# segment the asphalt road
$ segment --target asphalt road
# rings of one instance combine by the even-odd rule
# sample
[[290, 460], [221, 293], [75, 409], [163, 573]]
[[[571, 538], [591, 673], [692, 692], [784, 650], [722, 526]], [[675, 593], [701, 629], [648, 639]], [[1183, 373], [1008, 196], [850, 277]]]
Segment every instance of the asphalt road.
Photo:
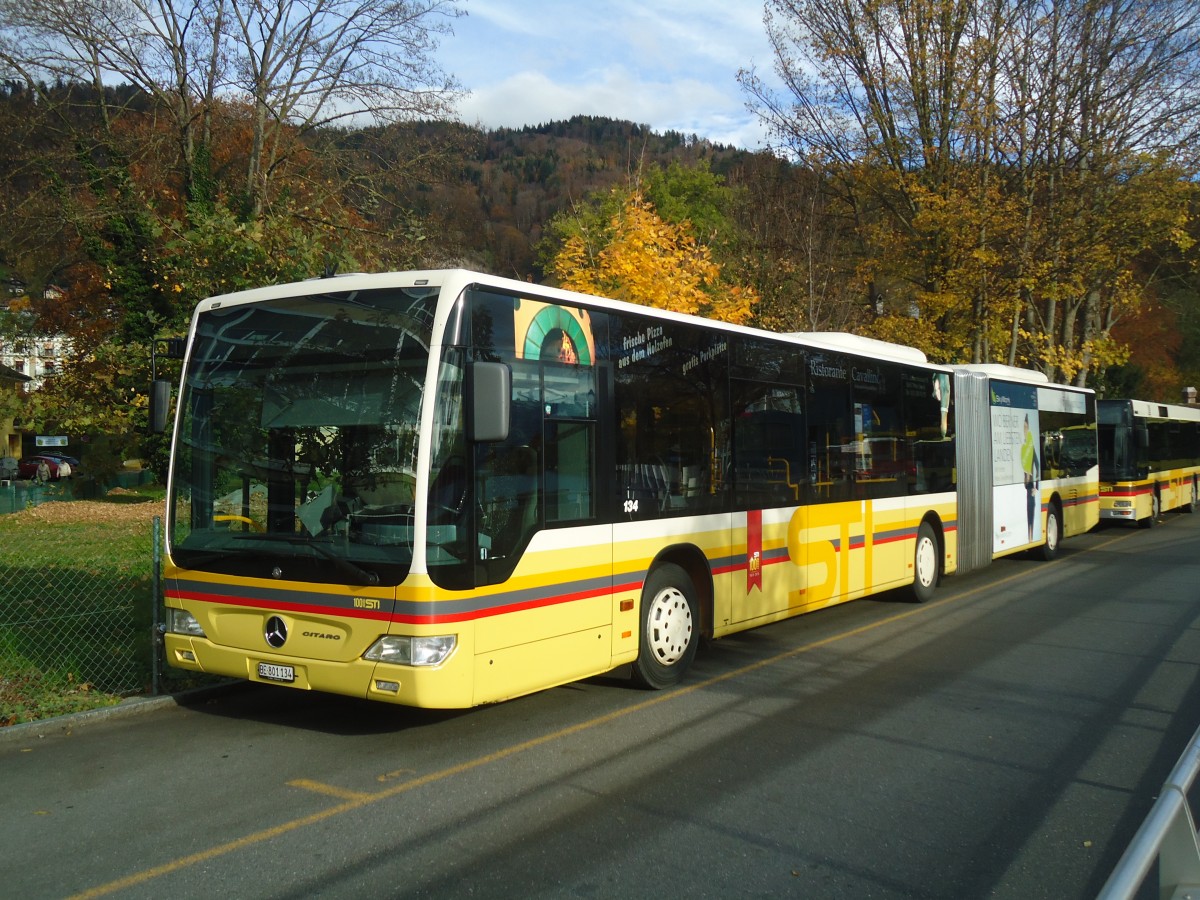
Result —
[[860, 601], [707, 645], [683, 688], [662, 694], [637, 691], [618, 673], [500, 705], [456, 713], [413, 711], [278, 688], [240, 687], [193, 703], [131, 704], [119, 714], [0, 729], [0, 897], [544, 897], [1069, 898], [1095, 896], [1200, 721], [1200, 516], [1168, 515], [1166, 525], [1148, 532], [1109, 527], [1070, 541], [1053, 564], [1013, 558], [944, 583], [935, 601], [917, 607], [890, 597]]

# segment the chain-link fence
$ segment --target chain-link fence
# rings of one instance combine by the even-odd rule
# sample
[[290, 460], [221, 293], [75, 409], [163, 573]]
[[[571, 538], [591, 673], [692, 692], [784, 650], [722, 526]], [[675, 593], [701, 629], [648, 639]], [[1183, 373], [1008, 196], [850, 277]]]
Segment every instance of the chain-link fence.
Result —
[[41, 505], [26, 504], [14, 514], [0, 515], [0, 687], [20, 681], [57, 684], [118, 696], [158, 692], [160, 673], [155, 626], [160, 605], [158, 579], [161, 556], [161, 505], [154, 503], [47, 502], [51, 486], [35, 497]]
[[42, 483], [34, 479], [0, 478], [0, 516], [34, 508], [45, 503], [99, 498], [112, 488], [129, 489], [153, 481], [153, 475], [146, 470], [117, 473], [102, 482], [87, 476]]
[[59, 483], [41, 484], [35, 481], [9, 480], [0, 481], [0, 515], [9, 514], [47, 502], [70, 497], [70, 483]]

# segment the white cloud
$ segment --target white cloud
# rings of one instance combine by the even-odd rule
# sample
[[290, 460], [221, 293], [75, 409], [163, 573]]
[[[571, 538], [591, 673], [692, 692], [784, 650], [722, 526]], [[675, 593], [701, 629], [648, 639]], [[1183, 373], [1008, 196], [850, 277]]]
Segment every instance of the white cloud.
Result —
[[460, 107], [462, 120], [490, 127], [535, 125], [581, 114], [627, 119], [659, 131], [673, 130], [743, 147], [762, 146], [763, 132], [746, 106], [736, 75], [739, 68], [766, 64], [767, 45], [761, 22], [761, 7], [751, 3], [674, 0], [616, 0], [579, 5], [530, 0], [468, 0], [468, 17], [455, 22], [456, 35], [443, 41], [440, 62], [473, 93]]

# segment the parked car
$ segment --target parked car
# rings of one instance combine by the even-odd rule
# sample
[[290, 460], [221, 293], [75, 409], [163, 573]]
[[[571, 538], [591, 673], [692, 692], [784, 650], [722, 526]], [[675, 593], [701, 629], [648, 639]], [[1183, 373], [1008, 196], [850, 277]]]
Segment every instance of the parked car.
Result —
[[21, 459], [18, 465], [20, 477], [24, 479], [36, 479], [41, 462], [45, 462], [48, 468], [50, 480], [58, 480], [63, 477], [70, 478], [72, 470], [70, 465], [65, 459], [44, 455], [37, 455]]

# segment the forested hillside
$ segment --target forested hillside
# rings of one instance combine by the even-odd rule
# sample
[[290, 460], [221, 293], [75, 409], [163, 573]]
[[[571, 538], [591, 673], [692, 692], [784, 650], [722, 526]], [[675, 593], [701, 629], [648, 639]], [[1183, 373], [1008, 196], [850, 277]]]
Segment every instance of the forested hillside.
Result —
[[[144, 421], [151, 346], [185, 331], [190, 309], [205, 296], [326, 272], [461, 265], [521, 279], [555, 282], [779, 330], [846, 330], [916, 346], [936, 361], [1005, 362], [1108, 392], [1170, 401], [1200, 377], [1200, 8], [1191, 0], [1082, 4], [1051, 0], [930, 0], [836, 5], [765, 0], [781, 95], [748, 70], [741, 75], [745, 95], [775, 137], [775, 152], [752, 152], [597, 116], [490, 131], [455, 122], [459, 86], [436, 66], [436, 38], [449, 32], [455, 4], [433, 0], [414, 18], [335, 16], [346, 4], [247, 5], [241, 16], [190, 17], [189, 12], [228, 11], [227, 4], [120, 4], [128, 16], [114, 28], [108, 3], [78, 3], [86, 29], [64, 21], [57, 3], [0, 3], [0, 275], [27, 286], [0, 317], [0, 341], [26, 341], [50, 333], [70, 335], [72, 350], [45, 388], [28, 395], [0, 394], [0, 412], [74, 431], [134, 432]], [[339, 27], [317, 41], [313, 16]], [[857, 44], [855, 34], [890, 38]]]
[[737, 183], [741, 168], [752, 153], [671, 132], [659, 134], [637, 124], [598, 117], [577, 116], [569, 120], [520, 129], [476, 130], [448, 124], [424, 123], [420, 130], [424, 139], [439, 146], [454, 143], [462, 153], [458, 160], [449, 160], [441, 178], [409, 186], [401, 198], [441, 228], [448, 254], [456, 254], [469, 266], [512, 277], [541, 281], [543, 274], [535, 251], [548, 221], [593, 194], [637, 180], [639, 174], [674, 163], [688, 168], [705, 161], [714, 173]]

